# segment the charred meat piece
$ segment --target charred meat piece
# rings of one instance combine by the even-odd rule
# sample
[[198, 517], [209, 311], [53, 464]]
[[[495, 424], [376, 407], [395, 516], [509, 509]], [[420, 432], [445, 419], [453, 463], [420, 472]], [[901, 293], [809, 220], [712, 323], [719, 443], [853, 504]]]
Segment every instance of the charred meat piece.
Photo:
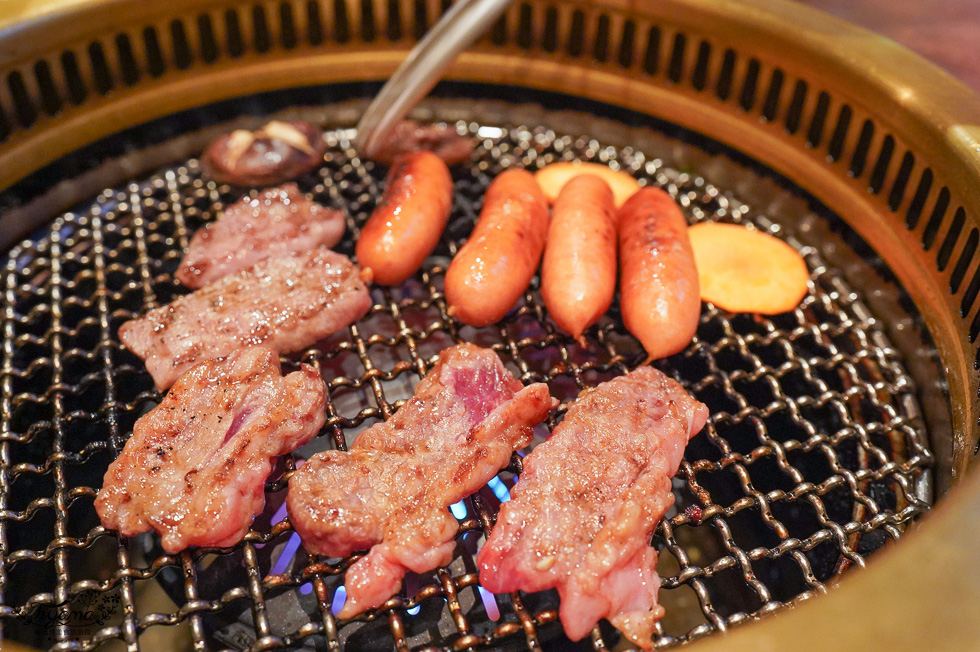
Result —
[[240, 540], [264, 505], [264, 483], [271, 470], [274, 458], [307, 443], [324, 424], [326, 387], [317, 370], [307, 365], [283, 378], [277, 354], [267, 347], [253, 347], [222, 358], [205, 361], [183, 375], [159, 405], [139, 419], [120, 456], [110, 465], [94, 505], [103, 525], [129, 537], [153, 529], [161, 535], [164, 550], [172, 554], [190, 546], [229, 546]]
[[310, 251], [266, 259], [249, 268], [228, 276], [122, 325], [119, 330], [120, 341], [144, 361], [159, 390], [166, 389], [185, 371], [202, 360], [226, 356], [237, 350], [263, 344], [280, 353], [297, 351], [361, 318], [371, 306], [370, 294], [360, 276], [360, 270], [346, 257], [322, 246]]
[[458, 523], [447, 508], [481, 487], [509, 462], [512, 452], [530, 443], [533, 427], [545, 418], [553, 403], [546, 385], [538, 383], [525, 388], [505, 369], [494, 352], [464, 343], [443, 352], [439, 363], [422, 379], [413, 396], [392, 418], [361, 433], [348, 453], [334, 450], [316, 454], [290, 479], [287, 506], [291, 521], [308, 551], [333, 557], [345, 557], [358, 550], [371, 550], [348, 569], [346, 577], [347, 602], [339, 616], [347, 619], [368, 608], [380, 606], [397, 591], [406, 571], [425, 572], [451, 562]]
[[261, 260], [273, 256], [311, 250], [320, 245], [331, 247], [341, 240], [345, 227], [344, 213], [324, 207], [306, 198], [292, 182], [282, 186], [265, 190], [256, 197], [245, 197], [228, 208], [216, 221], [197, 231], [175, 275], [182, 284], [192, 289], [197, 289], [222, 277], [249, 267]]
[[601, 618], [607, 618], [637, 646], [651, 648], [653, 627], [664, 611], [656, 602], [660, 581], [655, 570], [657, 555], [649, 541], [658, 522], [673, 501], [670, 478], [677, 472], [687, 440], [702, 428], [708, 416], [708, 408], [691, 397], [678, 383], [651, 367], [644, 367], [583, 392], [568, 410], [564, 419], [547, 441], [537, 447], [523, 461], [523, 471], [512, 493], [512, 500], [503, 504], [488, 541], [476, 556], [482, 585], [493, 592], [557, 590], [561, 598], [560, 617], [566, 633], [573, 641], [585, 637]]
[[320, 129], [309, 123], [301, 121], [290, 121], [286, 122], [273, 120], [256, 131], [251, 131], [240, 129], [218, 137], [209, 145], [202, 156], [202, 165], [206, 173], [218, 182], [246, 186], [264, 186], [275, 185], [295, 178], [319, 165], [322, 161], [327, 148]]
[[406, 120], [395, 125], [386, 136], [372, 159], [390, 165], [400, 155], [420, 150], [427, 150], [436, 154], [448, 165], [469, 161], [474, 145], [473, 140], [458, 134], [454, 128], [443, 125], [421, 125], [414, 121]]

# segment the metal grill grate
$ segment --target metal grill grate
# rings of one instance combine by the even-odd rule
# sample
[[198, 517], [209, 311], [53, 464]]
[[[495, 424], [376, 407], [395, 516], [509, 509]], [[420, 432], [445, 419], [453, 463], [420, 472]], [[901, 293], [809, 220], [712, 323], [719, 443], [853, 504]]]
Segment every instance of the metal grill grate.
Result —
[[[672, 192], [692, 219], [748, 222], [780, 234], [779, 227], [703, 179], [626, 148], [617, 151], [586, 138], [559, 137], [547, 130], [458, 124], [479, 138], [478, 164], [454, 171], [458, 198], [447, 235], [424, 271], [400, 288], [372, 290], [376, 305], [360, 323], [284, 363], [291, 370], [299, 359], [319, 366], [330, 386], [324, 436], [280, 464], [267, 488], [268, 507], [240, 545], [164, 556], [151, 534], [124, 541], [99, 527], [92, 504], [102, 476], [139, 417], [159, 399], [140, 361], [119, 345], [115, 332], [122, 322], [183, 292], [171, 276], [191, 233], [237, 198], [231, 189], [202, 179], [195, 159], [124, 187], [106, 190], [85, 209], [59, 217], [47, 230], [10, 251], [4, 264], [3, 356], [0, 414], [0, 618], [5, 635], [65, 650], [90, 650], [116, 638], [135, 651], [145, 630], [188, 623], [195, 648], [460, 649], [469, 648], [542, 649], [563, 641], [554, 593], [494, 597], [479, 588], [473, 557], [520, 465], [520, 457], [496, 481], [452, 510], [461, 522], [456, 557], [448, 569], [407, 578], [405, 589], [384, 608], [352, 622], [336, 621], [344, 571], [351, 561], [306, 557], [281, 510], [286, 483], [298, 460], [329, 445], [344, 448], [357, 432], [395, 411], [440, 350], [458, 340], [492, 347], [524, 382], [546, 381], [562, 404], [547, 422], [553, 427], [577, 392], [639, 365], [645, 354], [620, 325], [616, 307], [587, 333], [587, 348], [558, 332], [547, 317], [534, 284], [520, 308], [496, 326], [474, 330], [449, 319], [442, 294], [443, 267], [473, 226], [484, 189], [495, 173], [512, 164], [533, 168], [560, 159], [607, 161]], [[655, 534], [668, 616], [657, 629], [656, 647], [667, 647], [711, 633], [825, 590], [842, 572], [899, 535], [908, 523], [927, 508], [929, 453], [908, 374], [871, 313], [815, 249], [790, 240], [805, 255], [812, 274], [811, 291], [797, 311], [771, 318], [731, 315], [707, 306], [695, 340], [684, 353], [656, 364], [682, 381], [713, 413], [705, 432], [692, 440], [674, 487], [677, 503]], [[344, 131], [333, 131], [325, 167], [299, 182], [316, 200], [348, 210], [350, 235], [365, 220], [378, 196], [383, 170], [356, 157]], [[144, 612], [136, 596], [151, 582], [163, 583], [178, 606], [171, 612]], [[113, 612], [95, 626], [55, 622], [53, 604]], [[603, 623], [583, 646], [601, 650], [623, 645], [615, 631]], [[353, 237], [339, 248], [352, 255]]]

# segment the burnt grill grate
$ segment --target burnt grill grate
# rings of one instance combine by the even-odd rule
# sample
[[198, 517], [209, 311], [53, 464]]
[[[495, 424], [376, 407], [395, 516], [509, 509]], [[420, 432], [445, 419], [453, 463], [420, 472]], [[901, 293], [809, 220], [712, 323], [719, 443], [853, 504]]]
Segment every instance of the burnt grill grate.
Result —
[[[495, 173], [513, 164], [534, 168], [562, 158], [609, 162], [671, 192], [692, 220], [747, 222], [781, 235], [779, 226], [693, 173], [672, 169], [627, 147], [616, 151], [587, 138], [560, 137], [544, 128], [503, 128], [458, 123], [479, 139], [475, 165], [454, 170], [458, 197], [447, 235], [424, 271], [398, 289], [373, 289], [375, 306], [360, 323], [284, 363], [290, 369], [299, 359], [316, 365], [330, 384], [323, 437], [282, 463], [267, 488], [268, 508], [242, 543], [232, 548], [163, 555], [151, 534], [124, 541], [99, 527], [92, 503], [107, 466], [124, 443], [136, 419], [159, 399], [141, 363], [117, 342], [120, 323], [183, 292], [172, 277], [190, 234], [238, 197], [232, 189], [203, 179], [194, 158], [123, 187], [113, 188], [8, 252], [4, 265], [0, 413], [0, 618], [5, 635], [62, 650], [138, 649], [146, 629], [188, 623], [195, 649], [239, 648], [462, 649], [469, 648], [546, 649], [563, 641], [554, 593], [492, 597], [478, 586], [473, 555], [520, 468], [520, 457], [492, 484], [453, 509], [461, 524], [456, 557], [449, 568], [406, 579], [406, 589], [383, 609], [350, 623], [335, 620], [347, 560], [306, 558], [280, 508], [290, 471], [311, 449], [345, 446], [357, 432], [394, 412], [442, 348], [462, 340], [493, 347], [524, 382], [545, 381], [562, 403], [546, 424], [553, 427], [577, 392], [641, 364], [645, 354], [620, 325], [616, 307], [587, 333], [587, 348], [558, 332], [548, 318], [534, 284], [520, 307], [498, 325], [474, 330], [449, 319], [442, 293], [443, 267], [473, 226], [483, 191]], [[690, 445], [674, 487], [677, 503], [655, 535], [668, 615], [657, 630], [656, 647], [668, 647], [764, 614], [822, 591], [850, 566], [859, 565], [926, 509], [930, 463], [911, 380], [875, 318], [815, 248], [789, 241], [804, 253], [812, 273], [811, 291], [797, 311], [771, 318], [729, 314], [706, 306], [695, 341], [685, 352], [659, 363], [712, 409], [710, 424]], [[383, 170], [357, 157], [345, 131], [332, 131], [325, 167], [299, 182], [318, 201], [347, 209], [353, 235], [378, 198]], [[145, 612], [137, 596], [149, 582], [162, 582], [178, 606], [170, 612]], [[623, 646], [616, 632], [603, 623], [582, 646], [599, 650]], [[97, 622], [58, 622], [57, 605], [77, 613], [85, 605], [106, 616]], [[352, 255], [352, 237], [338, 248]]]

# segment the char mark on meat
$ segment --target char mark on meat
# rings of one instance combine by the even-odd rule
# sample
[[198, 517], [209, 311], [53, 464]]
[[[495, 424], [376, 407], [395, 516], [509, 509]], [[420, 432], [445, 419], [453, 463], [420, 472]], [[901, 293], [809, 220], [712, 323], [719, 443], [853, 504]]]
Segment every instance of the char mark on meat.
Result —
[[213, 222], [195, 233], [175, 275], [182, 284], [192, 289], [198, 289], [220, 278], [247, 268], [266, 258], [312, 250], [319, 246], [331, 247], [341, 240], [345, 227], [345, 218], [342, 212], [327, 208], [306, 198], [293, 182], [265, 190], [254, 197], [247, 196], [229, 207]]
[[275, 458], [305, 444], [318, 432], [325, 420], [326, 387], [317, 370], [307, 365], [283, 378], [277, 354], [269, 348], [255, 347], [204, 362], [184, 373], [159, 405], [139, 419], [120, 456], [110, 465], [94, 505], [103, 525], [128, 537], [154, 529], [161, 535], [164, 550], [175, 553], [189, 546], [229, 546], [240, 540], [264, 505], [264, 485]]
[[670, 479], [677, 471], [688, 439], [701, 430], [708, 416], [708, 408], [691, 397], [678, 383], [651, 367], [644, 367], [581, 393], [551, 437], [525, 458], [522, 473], [509, 501], [503, 504], [490, 537], [476, 557], [482, 585], [494, 592], [557, 590], [561, 598], [560, 617], [567, 635], [573, 640], [583, 639], [601, 618], [607, 618], [636, 645], [651, 648], [653, 627], [664, 611], [656, 601], [660, 581], [655, 569], [657, 556], [649, 541], [657, 524], [673, 501]]
[[505, 369], [494, 352], [464, 343], [441, 353], [439, 363], [422, 379], [413, 396], [392, 418], [363, 432], [347, 452], [333, 450], [316, 454], [290, 479], [287, 502], [290, 519], [309, 552], [340, 558], [362, 549], [370, 551], [348, 569], [346, 578], [347, 602], [339, 616], [346, 619], [368, 608], [380, 606], [397, 591], [407, 570], [422, 573], [450, 563], [458, 524], [447, 508], [485, 485], [510, 459], [512, 452], [529, 444], [534, 426], [545, 418], [553, 403], [546, 385], [538, 383], [525, 388]]
[[118, 335], [125, 346], [143, 359], [159, 390], [165, 390], [185, 371], [205, 359], [227, 356], [235, 351], [252, 346], [265, 345], [280, 353], [290, 353], [304, 348], [360, 319], [370, 309], [371, 299], [358, 268], [346, 257], [322, 246], [309, 251], [268, 258], [247, 269], [220, 279], [209, 285], [122, 325]]

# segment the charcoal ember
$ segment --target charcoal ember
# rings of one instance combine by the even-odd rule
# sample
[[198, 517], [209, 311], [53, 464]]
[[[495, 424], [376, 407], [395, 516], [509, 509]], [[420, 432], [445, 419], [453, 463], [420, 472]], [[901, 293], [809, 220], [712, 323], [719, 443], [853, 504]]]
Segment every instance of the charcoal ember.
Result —
[[321, 130], [314, 125], [301, 121], [277, 121], [273, 120], [256, 131], [236, 130], [218, 137], [207, 148], [202, 157], [202, 165], [207, 175], [219, 182], [254, 187], [274, 185], [293, 179], [316, 167], [322, 162], [326, 147]]

